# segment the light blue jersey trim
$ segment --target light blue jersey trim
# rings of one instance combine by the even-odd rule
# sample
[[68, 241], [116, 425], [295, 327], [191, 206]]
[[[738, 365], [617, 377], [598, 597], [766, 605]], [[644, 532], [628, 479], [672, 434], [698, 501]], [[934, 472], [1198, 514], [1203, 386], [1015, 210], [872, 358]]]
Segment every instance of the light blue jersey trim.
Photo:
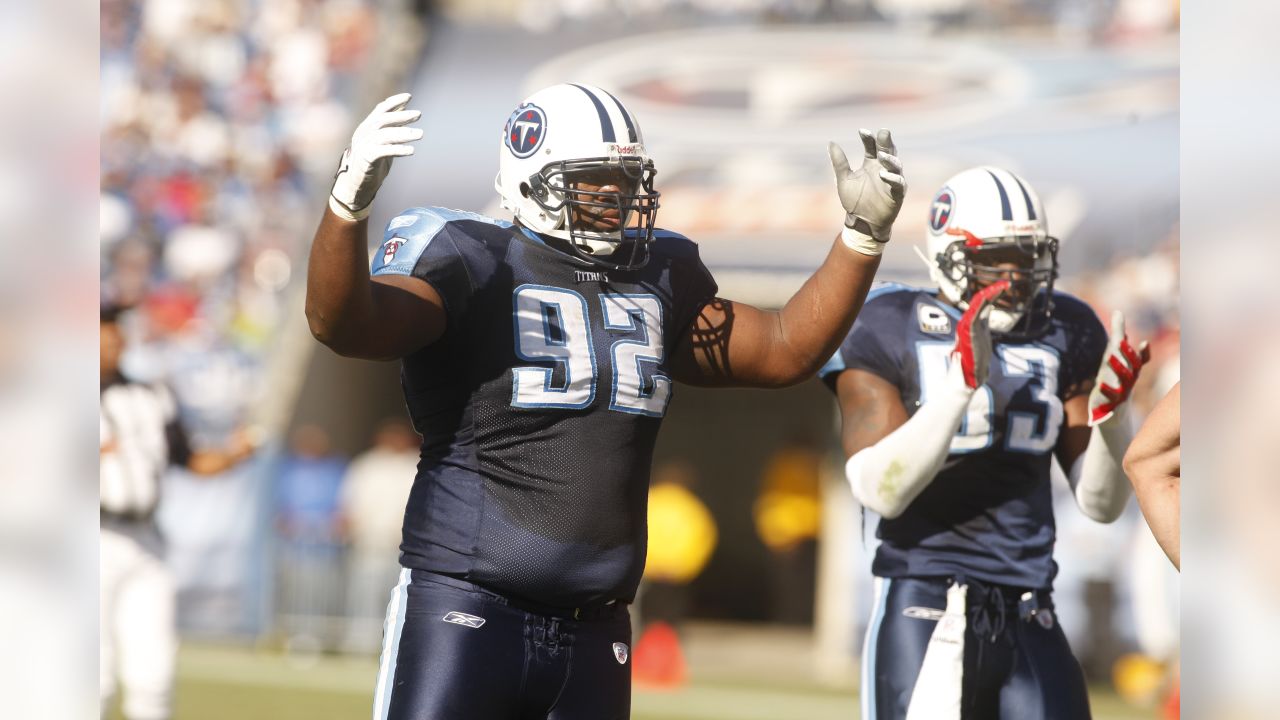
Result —
[[891, 281], [886, 281], [882, 282], [876, 282], [869, 291], [865, 301], [869, 301], [879, 296], [896, 292], [903, 292], [920, 293], [918, 292], [932, 293], [937, 292], [932, 289], [913, 286], [902, 283]]
[[824, 379], [828, 376], [842, 372], [848, 367], [843, 358], [842, 350], [838, 347], [836, 351], [832, 356], [819, 370], [817, 374], [820, 379]]

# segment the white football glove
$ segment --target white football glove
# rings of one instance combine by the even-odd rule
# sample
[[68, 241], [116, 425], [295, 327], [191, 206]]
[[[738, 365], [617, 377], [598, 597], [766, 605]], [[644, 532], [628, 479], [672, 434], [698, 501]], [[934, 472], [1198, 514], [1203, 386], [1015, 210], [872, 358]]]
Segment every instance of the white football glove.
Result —
[[973, 296], [957, 327], [956, 342], [953, 352], [953, 364], [958, 364], [962, 370], [964, 383], [972, 391], [984, 385], [988, 377], [991, 357], [993, 353], [992, 341], [988, 323], [992, 307], [997, 297], [1008, 289], [1011, 284], [1006, 280], [1001, 280], [984, 288]]
[[1117, 310], [1112, 313], [1110, 335], [1105, 353], [1088, 400], [1090, 417], [1089, 422], [1090, 427], [1104, 423], [1115, 415], [1118, 409], [1129, 397], [1144, 365], [1150, 358], [1148, 343], [1143, 341], [1135, 351], [1126, 334], [1123, 314]]
[[403, 109], [412, 96], [408, 93], [399, 93], [380, 102], [355, 130], [350, 145], [343, 153], [331, 192], [329, 205], [334, 214], [352, 221], [361, 220], [368, 217], [372, 200], [389, 171], [394, 157], [412, 155], [415, 149], [408, 143], [421, 139], [423, 130], [404, 126], [417, 121], [421, 115], [420, 111]]
[[873, 136], [870, 130], [860, 128], [859, 132], [864, 148], [864, 158], [859, 169], [851, 171], [848, 159], [842, 147], [830, 141], [828, 147], [836, 179], [837, 190], [846, 215], [842, 239], [850, 248], [867, 255], [880, 255], [891, 234], [892, 225], [898, 214], [905, 194], [906, 186], [901, 164], [889, 130], [883, 129]]

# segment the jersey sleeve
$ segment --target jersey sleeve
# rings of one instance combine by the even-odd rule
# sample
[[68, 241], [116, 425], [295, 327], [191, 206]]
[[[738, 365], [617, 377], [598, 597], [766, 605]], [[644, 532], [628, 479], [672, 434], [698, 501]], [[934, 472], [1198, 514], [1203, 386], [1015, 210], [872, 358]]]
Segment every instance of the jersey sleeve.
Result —
[[1068, 342], [1063, 357], [1060, 384], [1065, 398], [1077, 394], [1076, 388], [1096, 377], [1105, 354], [1108, 341], [1107, 331], [1102, 322], [1092, 308], [1081, 300], [1067, 294], [1060, 294], [1055, 299], [1056, 310], [1066, 325]]
[[718, 285], [713, 276], [701, 259], [696, 243], [680, 235], [666, 231], [655, 231], [662, 234], [662, 240], [670, 247], [675, 259], [672, 271], [673, 290], [677, 299], [675, 303], [675, 325], [677, 337], [684, 337], [703, 307], [718, 294]]
[[901, 388], [902, 364], [900, 360], [900, 351], [907, 328], [902, 322], [899, 292], [887, 293], [873, 289], [860, 311], [850, 331], [835, 353], [819, 371], [818, 376], [832, 392], [836, 391], [837, 377], [846, 370], [855, 369], [870, 372]]
[[448, 229], [449, 224], [457, 213], [436, 208], [419, 208], [407, 210], [393, 218], [387, 225], [382, 242], [373, 254], [371, 276], [400, 275], [415, 277], [429, 283], [442, 298], [451, 325], [464, 316], [474, 290], [465, 255]]

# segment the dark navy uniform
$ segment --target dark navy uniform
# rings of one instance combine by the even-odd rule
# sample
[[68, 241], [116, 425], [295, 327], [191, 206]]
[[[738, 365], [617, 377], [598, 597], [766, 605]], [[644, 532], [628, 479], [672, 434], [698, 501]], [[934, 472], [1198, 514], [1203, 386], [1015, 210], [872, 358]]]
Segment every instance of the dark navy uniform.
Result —
[[470, 212], [416, 207], [393, 219], [374, 258], [373, 275], [407, 274], [427, 281], [443, 298], [448, 326], [439, 341], [403, 359], [402, 382], [414, 426], [423, 435], [422, 458], [406, 510], [401, 560], [406, 569], [389, 610], [378, 696], [381, 718], [628, 717], [630, 625], [626, 610], [641, 577], [646, 550], [646, 503], [652, 451], [672, 391], [668, 355], [716, 288], [691, 240], [656, 230], [648, 264], [637, 270], [606, 271], [552, 247], [532, 232]]
[[[1013, 341], [996, 336], [988, 381], [975, 394], [941, 471], [898, 518], [880, 520], [876, 534], [880, 541], [872, 566], [879, 591], [864, 660], [864, 718], [903, 718], [927, 644], [951, 581], [969, 584], [964, 687], [966, 718], [1088, 718], [1087, 696], [1081, 672], [1052, 616], [1050, 592], [1057, 568], [1052, 555], [1055, 533], [1050, 482], [1052, 456], [1064, 419], [1063, 401], [1096, 374], [1106, 346], [1106, 332], [1089, 306], [1065, 293], [1054, 293], [1052, 317], [1046, 330], [1032, 340]], [[945, 377], [960, 312], [930, 291], [887, 283], [873, 288], [846, 340], [820, 374], [833, 390], [838, 373], [850, 368], [870, 372], [897, 386], [909, 415], [914, 412]]]

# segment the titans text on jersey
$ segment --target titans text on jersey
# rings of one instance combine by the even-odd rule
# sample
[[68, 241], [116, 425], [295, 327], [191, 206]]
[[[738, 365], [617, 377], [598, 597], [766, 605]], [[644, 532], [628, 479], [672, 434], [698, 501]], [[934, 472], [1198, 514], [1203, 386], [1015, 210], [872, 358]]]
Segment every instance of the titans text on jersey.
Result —
[[[1011, 341], [996, 335], [988, 382], [974, 394], [942, 470], [900, 517], [880, 520], [877, 534], [881, 542], [871, 569], [877, 577], [966, 576], [1015, 587], [1049, 589], [1057, 570], [1052, 555], [1055, 534], [1050, 483], [1052, 456], [1064, 418], [1063, 401], [1070, 391], [1094, 377], [1106, 346], [1107, 334], [1092, 310], [1079, 299], [1055, 291], [1049, 328], [1032, 340]], [[885, 283], [874, 288], [844, 343], [819, 374], [834, 391], [837, 374], [849, 368], [871, 372], [898, 387], [907, 413], [913, 413], [944, 380], [960, 311], [937, 297], [936, 291]]]
[[405, 520], [401, 562], [407, 567], [457, 577], [502, 593], [557, 607], [573, 607], [614, 600], [632, 601], [642, 571], [646, 547], [645, 513], [651, 457], [660, 424], [673, 390], [667, 363], [672, 348], [717, 289], [693, 242], [675, 233], [656, 231], [648, 263], [638, 270], [604, 270], [549, 246], [533, 232], [473, 213], [435, 208], [412, 208], [391, 220], [373, 262], [373, 275], [401, 274], [423, 279], [441, 295], [447, 314], [447, 329], [440, 340], [403, 359], [402, 382], [412, 420], [425, 441]]

